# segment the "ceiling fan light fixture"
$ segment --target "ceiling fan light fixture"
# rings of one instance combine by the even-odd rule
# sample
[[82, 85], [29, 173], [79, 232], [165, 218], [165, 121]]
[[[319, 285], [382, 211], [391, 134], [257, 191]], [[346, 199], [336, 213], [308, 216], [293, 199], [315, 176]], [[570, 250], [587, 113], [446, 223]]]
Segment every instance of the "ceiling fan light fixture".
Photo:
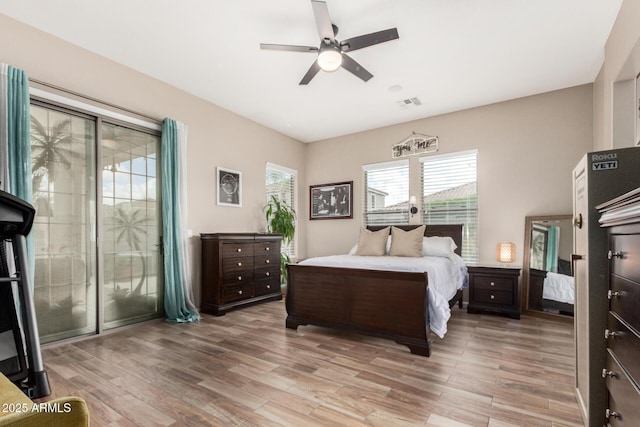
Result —
[[325, 71], [331, 72], [337, 70], [342, 64], [342, 54], [340, 50], [337, 46], [325, 46], [327, 47], [322, 47], [318, 55], [317, 61], [320, 68]]

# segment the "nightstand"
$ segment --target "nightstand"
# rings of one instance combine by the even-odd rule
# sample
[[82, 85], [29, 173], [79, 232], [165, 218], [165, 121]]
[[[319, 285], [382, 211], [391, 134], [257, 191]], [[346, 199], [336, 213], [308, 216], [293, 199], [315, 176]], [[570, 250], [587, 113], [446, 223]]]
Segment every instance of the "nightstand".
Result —
[[469, 302], [467, 308], [468, 313], [479, 313], [483, 311], [487, 311], [505, 314], [515, 319], [520, 319], [520, 311], [519, 300], [520, 298], [518, 281], [520, 274], [520, 268], [514, 268], [499, 266], [468, 266], [469, 280]]

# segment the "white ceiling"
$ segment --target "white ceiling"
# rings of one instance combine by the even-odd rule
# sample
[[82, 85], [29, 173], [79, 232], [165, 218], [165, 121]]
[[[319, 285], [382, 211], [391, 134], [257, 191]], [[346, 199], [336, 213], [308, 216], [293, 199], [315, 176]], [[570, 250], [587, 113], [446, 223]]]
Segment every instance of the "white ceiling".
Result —
[[[310, 0], [55, 0], [1, 0], [0, 12], [23, 22], [165, 82], [303, 142], [309, 142], [563, 88], [593, 82], [602, 64], [605, 44], [623, 0], [326, 0], [333, 23], [340, 28], [336, 39], [340, 40], [397, 26], [400, 39], [354, 51], [349, 55], [375, 76], [366, 83], [342, 69], [332, 73], [320, 72], [307, 87], [297, 85], [315, 59], [315, 54], [261, 50], [260, 43], [318, 46], [319, 41]], [[401, 107], [398, 101], [417, 96], [423, 105]]]

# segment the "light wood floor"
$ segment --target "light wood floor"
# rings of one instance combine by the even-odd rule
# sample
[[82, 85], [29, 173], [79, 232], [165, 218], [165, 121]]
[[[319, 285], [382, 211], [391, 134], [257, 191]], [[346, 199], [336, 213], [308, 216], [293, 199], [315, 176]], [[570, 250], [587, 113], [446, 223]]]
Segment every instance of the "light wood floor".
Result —
[[296, 331], [285, 329], [285, 307], [282, 301], [253, 306], [217, 317], [207, 315], [197, 324], [170, 324], [162, 321], [152, 322], [103, 336], [44, 348], [43, 355], [54, 396], [79, 395], [87, 401], [94, 426], [300, 426], [323, 425], [430, 426], [582, 426], [574, 392], [573, 328], [570, 324], [525, 316], [520, 321], [492, 314], [467, 314], [465, 310], [454, 308], [445, 340], [435, 337], [431, 358], [411, 355], [407, 348], [388, 340], [358, 336], [310, 326], [301, 327]]

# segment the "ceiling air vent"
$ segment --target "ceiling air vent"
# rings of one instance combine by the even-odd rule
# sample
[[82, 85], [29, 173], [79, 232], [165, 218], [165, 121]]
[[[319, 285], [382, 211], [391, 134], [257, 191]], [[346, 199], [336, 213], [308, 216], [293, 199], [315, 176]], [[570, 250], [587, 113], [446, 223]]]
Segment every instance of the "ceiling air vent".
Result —
[[419, 98], [415, 97], [411, 97], [413, 98], [402, 99], [404, 100], [397, 101], [397, 103], [401, 108], [416, 107], [422, 105], [422, 103]]

